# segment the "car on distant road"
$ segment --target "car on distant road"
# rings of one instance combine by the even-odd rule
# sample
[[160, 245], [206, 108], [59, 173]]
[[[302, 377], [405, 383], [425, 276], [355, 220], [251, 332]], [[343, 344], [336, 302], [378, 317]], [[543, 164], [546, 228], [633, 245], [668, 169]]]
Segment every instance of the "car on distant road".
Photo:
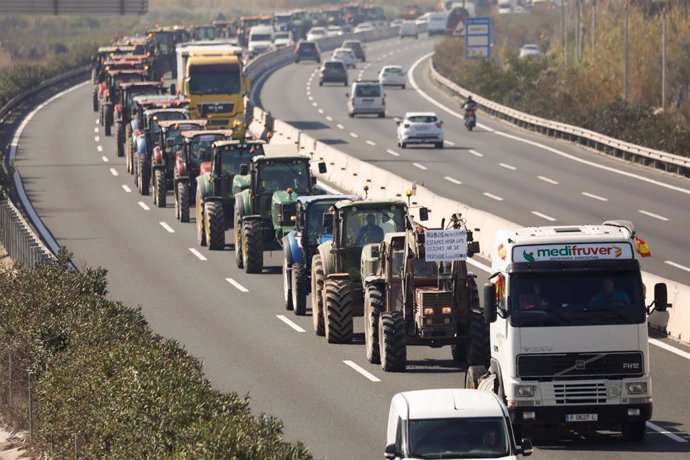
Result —
[[295, 63], [298, 63], [303, 60], [310, 60], [319, 63], [321, 62], [320, 54], [321, 52], [318, 46], [315, 42], [309, 41], [300, 41], [297, 45], [295, 49]]
[[356, 63], [357, 61], [355, 56], [351, 49], [347, 48], [339, 48], [334, 50], [331, 57], [332, 60], [337, 60], [342, 61], [345, 66], [349, 68], [356, 68]]
[[403, 89], [405, 89], [406, 83], [406, 77], [404, 72], [401, 66], [397, 65], [385, 65], [381, 70], [378, 75], [379, 81], [383, 86], [399, 86]]
[[359, 33], [371, 31], [375, 29], [373, 25], [372, 24], [367, 22], [364, 22], [359, 24], [354, 28], [353, 32], [355, 33]]
[[342, 27], [334, 25], [330, 25], [332, 26], [327, 26], [326, 31], [327, 29], [327, 37], [340, 36], [344, 34]]
[[434, 112], [407, 112], [403, 119], [396, 119], [397, 129], [397, 143], [400, 148], [405, 148], [410, 144], [433, 144], [435, 148], [440, 149], [444, 147], [444, 135], [442, 126], [442, 122]]
[[384, 88], [378, 81], [366, 80], [359, 80], [352, 83], [350, 92], [346, 94], [347, 100], [347, 109], [349, 117], [354, 117], [361, 114], [371, 114], [378, 115], [379, 118], [384, 118], [386, 113], [385, 96]]
[[348, 75], [347, 70], [344, 64], [341, 60], [329, 60], [324, 62], [320, 69], [319, 76], [319, 86], [323, 86], [324, 83], [343, 83], [344, 87], [348, 85]]
[[541, 57], [543, 53], [540, 51], [539, 45], [535, 44], [525, 44], [520, 48], [519, 55], [519, 59], [524, 59], [531, 56], [536, 57]]
[[364, 46], [361, 41], [357, 40], [346, 40], [342, 42], [341, 48], [350, 48], [353, 52], [356, 58], [364, 62], [366, 61], [366, 57], [364, 49]]
[[404, 20], [402, 18], [399, 18], [392, 20], [389, 25], [392, 28], [398, 28], [402, 24]]
[[292, 32], [288, 31], [276, 31], [274, 37], [274, 45], [276, 48], [289, 47], [293, 46], [294, 42], [292, 36]]
[[305, 38], [309, 41], [313, 41], [322, 39], [327, 37], [327, 32], [326, 28], [322, 27], [312, 27], [308, 32]]
[[411, 20], [406, 20], [401, 23], [399, 30], [399, 36], [401, 39], [407, 37], [413, 37], [418, 40], [419, 32], [419, 28], [416, 22]]

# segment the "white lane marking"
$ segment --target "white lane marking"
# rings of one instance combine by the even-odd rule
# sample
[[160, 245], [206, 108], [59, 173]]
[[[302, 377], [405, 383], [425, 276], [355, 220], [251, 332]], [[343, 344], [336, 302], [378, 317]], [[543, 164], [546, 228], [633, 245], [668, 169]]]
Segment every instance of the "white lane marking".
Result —
[[320, 114], [324, 114], [324, 110], [322, 109], [318, 109], [318, 113]]
[[[503, 132], [497, 131], [483, 124], [477, 124], [477, 126], [488, 131], [507, 138], [543, 149], [570, 160], [596, 168], [655, 185], [671, 190], [690, 195], [690, 189], [688, 189], [668, 184], [633, 173], [620, 170], [614, 167], [607, 166], [583, 159], [576, 156], [543, 144]], [[423, 61], [433, 55], [433, 51], [421, 57], [413, 64], [408, 72], [410, 84], [419, 94], [433, 104], [459, 119], [464, 119], [463, 115], [451, 109], [434, 99], [421, 89], [415, 80], [413, 74], [416, 67]]]
[[310, 100], [314, 100], [313, 99], [311, 96], [311, 92], [309, 88], [309, 86], [307, 86], [307, 91], [306, 93], [308, 97], [309, 95]]
[[131, 193], [132, 191], [130, 187], [124, 184], [121, 186], [123, 190], [127, 193]]
[[341, 124], [337, 124], [338, 129], [339, 129], [343, 130], [344, 128], [345, 127]]
[[687, 443], [687, 440], [651, 422], [647, 421], [646, 424], [647, 427], [679, 443]]
[[600, 196], [587, 192], [582, 192], [582, 195], [596, 200], [604, 202], [608, 201], [608, 198], [607, 198]]
[[150, 209], [150, 208], [147, 204], [142, 201], [139, 201], [138, 203], [140, 207], [146, 211], [149, 211]]
[[387, 149], [386, 152], [394, 156], [399, 157], [400, 155], [401, 154], [393, 150], [389, 149]]
[[656, 214], [650, 212], [645, 210], [638, 210], [639, 214], [640, 213], [656, 219], [664, 221], [668, 221], [670, 219], [663, 216]]
[[117, 176], [119, 175], [117, 170], [114, 168], [110, 168], [110, 171], [113, 176]]
[[554, 185], [558, 185], [560, 183], [557, 181], [544, 176], [538, 176], [538, 180], [539, 179], [543, 181]]
[[690, 267], [684, 266], [675, 262], [668, 260], [664, 261], [664, 263], [665, 263], [676, 268], [678, 268], [685, 271], [690, 272]]
[[448, 176], [445, 176], [444, 179], [448, 181], [457, 185], [461, 185], [462, 183], [462, 182], [458, 180]]
[[483, 193], [483, 194], [488, 197], [497, 201], [503, 201], [503, 198], [499, 196], [486, 192]]
[[475, 156], [480, 157], [480, 158], [484, 156], [483, 154], [473, 149], [468, 149], [469, 153]]
[[354, 133], [355, 132], [350, 132], [349, 135], [354, 138], [358, 138], [359, 137], [358, 134]]
[[97, 127], [94, 128], [94, 133], [98, 134], [99, 132], [99, 128]]
[[516, 167], [509, 164], [503, 163], [499, 163], [500, 166], [506, 169], [513, 170], [513, 171], [517, 169]]
[[371, 146], [376, 146], [376, 143], [370, 140], [367, 140], [366, 143], [367, 144]]
[[107, 156], [102, 156], [102, 161], [107, 163], [108, 161], [109, 163], [109, 160]]
[[454, 146], [457, 145], [453, 142], [448, 140], [444, 140], [445, 145]]
[[551, 222], [557, 221], [556, 220], [556, 219], [552, 217], [537, 211], [531, 211], [532, 214], [536, 216], [540, 217]]
[[276, 317], [296, 331], [302, 333], [306, 332], [305, 331], [305, 330], [295, 323], [283, 315], [276, 315]]
[[686, 359], [690, 360], [690, 353], [687, 352], [657, 339], [650, 338], [649, 343], [682, 357]]
[[103, 150], [103, 147], [100, 145], [97, 146], [97, 151], [100, 152], [104, 151]]
[[94, 139], [96, 143], [100, 142], [100, 138], [99, 136], [95, 136]]
[[314, 102], [311, 104], [315, 107], [316, 107], [319, 105], [315, 102]]
[[427, 170], [428, 168], [425, 166], [419, 163], [414, 162], [413, 165], [414, 166], [419, 169], [423, 170]]
[[165, 222], [160, 222], [160, 225], [169, 233], [175, 233], [175, 231], [170, 225]]
[[207, 261], [207, 258], [194, 248], [189, 248], [189, 251], [200, 260], [203, 261]]
[[[100, 124], [100, 120], [98, 119], [96, 119], [95, 122], [95, 124], [99, 125]], [[83, 84], [87, 84], [89, 82], [86, 82]]]
[[240, 291], [245, 293], [250, 291], [238, 282], [231, 278], [226, 278], [226, 281], [232, 285]]
[[310, 96], [307, 98], [311, 101], [313, 101], [314, 98], [311, 96]]
[[326, 120], [331, 121], [333, 121], [333, 118], [330, 116], [326, 116]]
[[342, 362], [359, 373], [369, 380], [376, 383], [376, 382], [380, 382], [381, 380], [355, 363], [353, 361], [349, 360], [345, 360]]

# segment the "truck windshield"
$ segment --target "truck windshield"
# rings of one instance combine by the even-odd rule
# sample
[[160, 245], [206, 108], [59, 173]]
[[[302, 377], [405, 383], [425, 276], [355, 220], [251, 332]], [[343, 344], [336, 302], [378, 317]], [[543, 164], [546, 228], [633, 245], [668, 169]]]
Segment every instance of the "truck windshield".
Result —
[[404, 219], [403, 208], [397, 205], [383, 206], [381, 208], [359, 207], [355, 205], [345, 214], [343, 226], [344, 231], [343, 234], [345, 246], [362, 246], [373, 243], [379, 243], [383, 240], [385, 233], [396, 232], [400, 232], [404, 230]]
[[505, 419], [498, 417], [470, 417], [468, 418], [422, 419], [409, 421], [409, 443], [410, 457], [425, 459], [460, 458], [501, 458], [509, 455], [510, 445]]
[[294, 193], [301, 195], [310, 194], [310, 185], [309, 162], [301, 160], [291, 160], [289, 161], [267, 161], [263, 162], [260, 168], [258, 176], [259, 184], [259, 193], [274, 192], [280, 190], [285, 190], [289, 187], [293, 189]]
[[235, 64], [214, 64], [212, 65], [195, 65], [190, 67], [190, 75], [189, 90], [191, 95], [207, 95], [214, 94], [235, 95], [241, 93], [241, 75], [239, 66]]
[[545, 272], [515, 273], [510, 276], [510, 290], [508, 302], [513, 326], [568, 326], [622, 324], [637, 324], [645, 321], [645, 314], [643, 289], [639, 271], [589, 271], [587, 272]]

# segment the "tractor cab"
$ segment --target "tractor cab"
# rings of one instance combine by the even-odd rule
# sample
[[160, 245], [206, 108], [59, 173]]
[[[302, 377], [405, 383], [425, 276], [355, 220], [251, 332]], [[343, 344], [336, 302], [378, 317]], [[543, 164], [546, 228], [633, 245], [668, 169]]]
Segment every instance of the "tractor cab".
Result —
[[110, 70], [106, 72], [105, 78], [100, 87], [99, 92], [99, 97], [109, 102], [117, 103], [117, 90], [119, 86], [124, 83], [139, 82], [147, 81], [148, 77], [147, 72], [143, 69], [125, 69], [123, 70]]
[[135, 98], [144, 95], [157, 95], [162, 94], [165, 90], [162, 82], [156, 81], [140, 81], [138, 82], [132, 82], [120, 83], [117, 88], [117, 92], [115, 110], [116, 116], [115, 120], [124, 123], [128, 123], [133, 118], [136, 105]]
[[175, 155], [175, 151], [182, 148], [183, 144], [182, 132], [187, 131], [201, 131], [205, 130], [208, 121], [204, 119], [192, 120], [187, 119], [185, 120], [163, 120], [158, 122], [159, 132], [159, 137], [157, 143], [161, 150], [161, 154], [168, 160], [174, 160]]

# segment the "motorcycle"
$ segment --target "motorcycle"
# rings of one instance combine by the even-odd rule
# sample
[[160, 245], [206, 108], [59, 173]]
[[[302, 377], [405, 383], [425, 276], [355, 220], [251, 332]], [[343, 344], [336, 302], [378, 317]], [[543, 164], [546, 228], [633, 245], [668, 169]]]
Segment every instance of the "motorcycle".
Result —
[[473, 129], [476, 125], [476, 109], [472, 108], [468, 108], [465, 112], [465, 119], [464, 124], [466, 128], [470, 131], [474, 130]]

